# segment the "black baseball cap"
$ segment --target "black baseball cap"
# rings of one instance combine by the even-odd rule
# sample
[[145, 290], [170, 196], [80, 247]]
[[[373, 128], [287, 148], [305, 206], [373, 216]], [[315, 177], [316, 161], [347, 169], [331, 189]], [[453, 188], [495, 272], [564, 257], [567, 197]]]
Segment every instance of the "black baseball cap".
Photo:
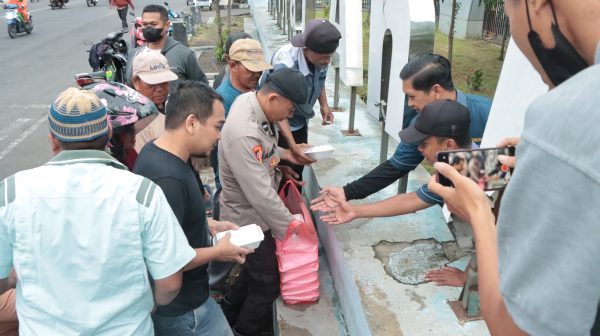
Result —
[[305, 104], [308, 98], [308, 87], [303, 75], [298, 70], [285, 67], [276, 70], [270, 73], [267, 78], [265, 84], [267, 86], [280, 95], [288, 99], [296, 104]]
[[339, 41], [341, 37], [339, 30], [331, 23], [327, 20], [323, 19], [313, 19], [307, 23], [303, 32], [303, 33], [293, 36], [291, 42], [294, 47], [305, 47], [317, 53], [324, 53], [326, 54], [335, 52], [335, 51], [339, 45]]
[[465, 106], [453, 100], [447, 99], [434, 101], [426, 105], [417, 117], [414, 124], [408, 127], [399, 133], [401, 140], [408, 143], [415, 144], [419, 143], [431, 136], [442, 137], [461, 137], [468, 136], [469, 132], [471, 119], [469, 111]]

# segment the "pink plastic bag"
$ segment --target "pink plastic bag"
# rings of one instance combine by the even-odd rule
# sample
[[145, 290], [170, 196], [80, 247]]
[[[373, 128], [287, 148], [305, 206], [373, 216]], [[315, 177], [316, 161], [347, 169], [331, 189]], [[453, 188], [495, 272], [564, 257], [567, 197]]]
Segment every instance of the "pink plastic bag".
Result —
[[[283, 241], [275, 239], [280, 275], [280, 290], [283, 301], [288, 304], [310, 303], [318, 301], [320, 295], [318, 273], [319, 260], [318, 255], [318, 239], [310, 213], [299, 191], [291, 181], [287, 181], [279, 193], [281, 199], [292, 214], [301, 214], [304, 218], [304, 222], [294, 220], [289, 224], [287, 233]], [[288, 192], [285, 194], [286, 188]]]

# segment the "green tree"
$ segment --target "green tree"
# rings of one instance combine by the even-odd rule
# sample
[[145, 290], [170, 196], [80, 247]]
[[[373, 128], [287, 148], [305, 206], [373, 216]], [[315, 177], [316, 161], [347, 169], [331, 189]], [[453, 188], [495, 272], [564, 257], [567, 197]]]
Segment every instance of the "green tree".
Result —
[[455, 25], [456, 17], [460, 9], [461, 5], [461, 3], [457, 0], [452, 0], [452, 4], [451, 17], [449, 30], [448, 35], [448, 59], [451, 63], [452, 62], [453, 52], [453, 44], [455, 29]]
[[218, 41], [219, 44], [222, 44], [222, 23], [220, 9], [220, 0], [214, 0], [212, 3], [213, 7], [215, 11], [215, 19], [214, 21], [217, 27]]
[[231, 34], [232, 18], [231, 12], [231, 8], [232, 0], [228, 0], [227, 13], [227, 35]]

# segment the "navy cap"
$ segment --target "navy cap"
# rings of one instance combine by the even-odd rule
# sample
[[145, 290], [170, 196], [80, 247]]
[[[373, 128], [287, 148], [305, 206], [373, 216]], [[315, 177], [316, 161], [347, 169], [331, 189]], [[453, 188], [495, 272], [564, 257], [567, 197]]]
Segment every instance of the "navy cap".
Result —
[[293, 36], [291, 40], [292, 45], [296, 47], [305, 47], [317, 53], [324, 53], [326, 54], [335, 52], [335, 51], [339, 45], [339, 40], [341, 39], [341, 35], [338, 29], [331, 23], [327, 20], [321, 19], [313, 19], [307, 23], [303, 32], [303, 33]]
[[402, 141], [413, 144], [417, 144], [431, 136], [442, 137], [459, 137], [468, 136], [469, 132], [471, 119], [469, 111], [465, 106], [453, 100], [448, 99], [434, 101], [426, 105], [418, 115], [414, 124], [400, 132], [399, 135]]
[[271, 72], [268, 77], [265, 84], [277, 93], [296, 104], [303, 104], [307, 102], [308, 96], [308, 88], [304, 77], [298, 70], [290, 68], [284, 67]]

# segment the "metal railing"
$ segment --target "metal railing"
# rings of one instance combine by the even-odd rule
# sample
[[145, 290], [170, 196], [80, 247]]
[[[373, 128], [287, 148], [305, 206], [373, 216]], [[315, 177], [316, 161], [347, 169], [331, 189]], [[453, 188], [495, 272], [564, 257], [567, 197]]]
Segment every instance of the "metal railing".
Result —
[[[315, 0], [315, 6], [318, 8], [329, 6], [331, 0]], [[362, 0], [362, 6], [363, 10], [369, 9], [371, 6], [371, 0]]]
[[499, 2], [496, 6], [489, 8], [485, 9], [483, 25], [482, 38], [497, 43], [501, 43], [505, 35], [506, 34], [510, 35], [509, 23], [506, 15], [505, 15], [503, 2]]

